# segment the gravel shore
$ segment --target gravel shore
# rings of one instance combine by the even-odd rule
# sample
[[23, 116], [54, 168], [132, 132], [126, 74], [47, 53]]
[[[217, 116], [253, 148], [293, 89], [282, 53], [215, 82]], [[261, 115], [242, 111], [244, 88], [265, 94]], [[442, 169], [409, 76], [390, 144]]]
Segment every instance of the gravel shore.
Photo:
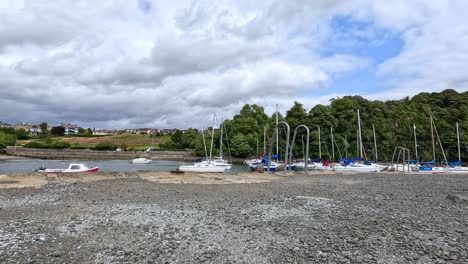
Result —
[[[219, 184], [165, 183], [149, 180], [138, 175], [124, 174], [117, 177], [104, 177], [98, 181], [74, 181], [51, 180], [39, 187], [0, 189], [0, 263], [315, 263], [468, 263], [468, 175], [407, 175], [385, 174], [323, 175], [277, 177], [269, 182], [260, 182]], [[262, 174], [258, 177], [270, 177]]]

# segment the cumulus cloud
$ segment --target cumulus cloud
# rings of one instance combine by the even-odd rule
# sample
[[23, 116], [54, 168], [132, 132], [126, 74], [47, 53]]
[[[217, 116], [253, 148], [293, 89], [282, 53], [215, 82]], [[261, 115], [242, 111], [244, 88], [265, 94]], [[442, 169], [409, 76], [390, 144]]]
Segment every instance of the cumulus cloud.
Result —
[[[330, 22], [334, 16], [349, 16], [354, 20], [369, 23], [369, 30], [360, 32], [370, 40], [379, 29], [391, 31], [401, 36], [404, 46], [401, 53], [377, 66], [376, 77], [389, 80], [387, 89], [394, 91], [405, 91], [411, 86], [426, 89], [428, 85], [435, 89], [452, 88], [467, 89], [467, 82], [459, 68], [466, 66], [467, 31], [460, 21], [464, 3], [458, 0], [444, 5], [437, 1], [398, 1], [392, 4], [361, 0], [349, 1], [318, 1], [296, 0], [287, 2], [274, 0], [257, 2], [224, 0], [215, 2], [200, 0], [182, 0], [167, 2], [144, 0], [65, 1], [61, 0], [50, 2], [26, 0], [20, 5], [4, 5], [0, 10], [0, 120], [9, 122], [24, 121], [36, 123], [46, 121], [50, 123], [71, 122], [87, 127], [119, 128], [132, 127], [192, 127], [209, 120], [210, 113], [216, 112], [219, 116], [230, 118], [246, 103], [255, 103], [265, 106], [270, 115], [277, 103], [283, 112], [296, 100], [302, 101], [308, 109], [317, 103], [327, 103], [329, 98], [342, 92], [325, 93], [342, 74], [368, 68], [373, 62], [372, 58], [361, 56], [352, 52], [322, 52], [327, 45], [336, 45], [340, 38], [333, 38], [335, 30]], [[375, 93], [374, 98], [385, 97], [382, 93]], [[314, 91], [320, 91], [320, 97], [314, 96]]]

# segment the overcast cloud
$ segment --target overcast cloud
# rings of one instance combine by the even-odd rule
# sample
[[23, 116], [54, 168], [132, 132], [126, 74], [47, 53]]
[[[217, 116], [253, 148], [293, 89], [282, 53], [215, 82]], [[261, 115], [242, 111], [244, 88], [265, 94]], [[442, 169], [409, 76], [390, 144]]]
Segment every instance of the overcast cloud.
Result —
[[[434, 1], [381, 1], [359, 0], [352, 1], [308, 0], [233, 1], [229, 0], [214, 1], [88, 0], [71, 1], [67, 0], [0, 0], [0, 121], [16, 123], [20, 121], [38, 123], [45, 121], [54, 125], [63, 122], [76, 123], [84, 127], [109, 128], [145, 127], [172, 128], [202, 127], [210, 124], [210, 114], [214, 112], [220, 117], [232, 118], [246, 102], [263, 105], [271, 115], [277, 103], [283, 113], [297, 100], [309, 109], [318, 103], [327, 103], [330, 98], [348, 94], [348, 90], [336, 87], [338, 81], [344, 82], [351, 76], [369, 71], [375, 81], [361, 92], [371, 99], [396, 99], [423, 91], [439, 91], [450, 88], [460, 91], [468, 91], [468, 21], [466, 17], [468, 2], [463, 0]], [[380, 59], [378, 47], [387, 47], [389, 36], [401, 43], [394, 55]], [[374, 53], [356, 52], [364, 46], [376, 49]]]

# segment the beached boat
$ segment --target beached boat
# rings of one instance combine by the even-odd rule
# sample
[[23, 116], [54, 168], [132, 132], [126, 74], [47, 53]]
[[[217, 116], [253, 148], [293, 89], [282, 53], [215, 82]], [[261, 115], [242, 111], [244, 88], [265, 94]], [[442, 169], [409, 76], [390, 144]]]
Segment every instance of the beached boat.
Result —
[[332, 166], [333, 170], [336, 171], [344, 171], [363, 172], [380, 172], [383, 168], [382, 166], [375, 164], [370, 164], [368, 165], [360, 163], [351, 163], [347, 164], [337, 164]]
[[225, 167], [225, 169], [230, 170], [232, 168], [232, 164], [225, 160], [219, 157], [210, 161], [206, 160], [201, 161], [201, 163], [206, 164], [210, 164], [210, 163], [215, 165], [216, 166], [221, 167]]
[[[296, 169], [300, 170], [304, 170], [305, 168], [305, 160], [299, 160], [295, 162], [294, 165], [296, 168]], [[307, 165], [308, 170], [315, 169], [316, 166], [314, 162], [311, 162], [310, 159]]]
[[152, 162], [152, 160], [151, 159], [143, 158], [135, 158], [137, 159], [133, 159], [129, 161], [129, 163], [138, 164], [148, 164]]
[[206, 144], [204, 134], [202, 129], [202, 136], [203, 142], [205, 149], [205, 153], [206, 157], [204, 161], [196, 162], [191, 165], [182, 165], [177, 168], [181, 171], [190, 172], [195, 172], [218, 173], [223, 173], [226, 169], [227, 165], [221, 166], [220, 165], [221, 163], [216, 164], [211, 160], [212, 154], [214, 135], [214, 124], [215, 116], [213, 116], [213, 123], [211, 137], [210, 154], [208, 159], [208, 154], [206, 148]]
[[185, 165], [179, 166], [179, 170], [181, 171], [188, 172], [196, 172], [215, 173], [222, 173], [227, 169], [224, 167], [215, 165], [210, 163], [205, 163], [200, 162], [190, 165]]
[[100, 167], [88, 167], [87, 165], [80, 163], [72, 163], [65, 169], [47, 169], [44, 165], [40, 168], [36, 170], [37, 172], [46, 173], [63, 173], [82, 172], [98, 172], [99, 168]]

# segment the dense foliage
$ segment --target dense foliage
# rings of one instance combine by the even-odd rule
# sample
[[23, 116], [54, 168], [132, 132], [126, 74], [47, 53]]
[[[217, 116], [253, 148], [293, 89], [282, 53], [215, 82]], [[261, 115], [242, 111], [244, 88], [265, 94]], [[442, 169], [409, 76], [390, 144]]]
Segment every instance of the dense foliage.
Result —
[[16, 135], [14, 134], [6, 133], [2, 131], [0, 131], [0, 149], [6, 148], [7, 146], [11, 146], [15, 145], [16, 141]]
[[93, 148], [96, 150], [115, 150], [119, 147], [118, 146], [110, 142], [101, 142], [103, 143], [99, 143]]
[[61, 149], [70, 148], [70, 144], [68, 142], [60, 141], [32, 141], [23, 145], [23, 147], [30, 148], [35, 148], [54, 149]]

